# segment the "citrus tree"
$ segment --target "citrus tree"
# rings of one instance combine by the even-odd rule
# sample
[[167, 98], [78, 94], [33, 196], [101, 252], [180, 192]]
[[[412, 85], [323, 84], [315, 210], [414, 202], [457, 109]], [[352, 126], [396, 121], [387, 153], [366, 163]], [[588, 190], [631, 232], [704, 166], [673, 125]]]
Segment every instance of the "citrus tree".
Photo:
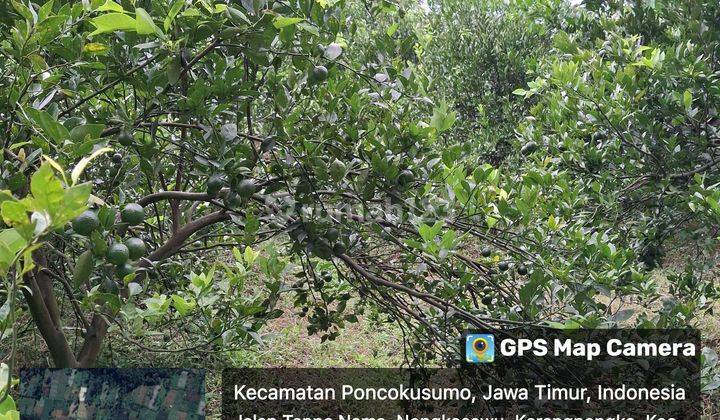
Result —
[[[5, 303], [0, 312], [4, 340], [26, 319], [43, 339], [56, 367], [96, 366], [109, 334], [148, 351], [179, 350], [202, 353], [212, 349], [229, 350], [259, 341], [262, 324], [282, 313], [275, 305], [282, 294], [292, 293], [299, 315], [308, 317], [309, 331], [331, 340], [369, 304], [384, 311], [405, 335], [411, 363], [423, 363], [441, 354], [448, 363], [456, 359], [455, 339], [459, 330], [540, 323], [561, 327], [619, 325], [634, 313], [616, 302], [651, 302], [659, 296], [629, 241], [589, 213], [594, 195], [573, 174], [539, 157], [530, 165], [501, 166], [467, 158], [473, 149], [456, 147], [463, 138], [451, 135], [460, 113], [430, 94], [444, 72], [423, 64], [423, 44], [414, 31], [402, 26], [404, 7], [385, 1], [361, 7], [331, 0], [209, 2], [153, 1], [12, 3], [2, 15], [0, 125], [3, 135], [0, 254]], [[520, 76], [509, 69], [496, 94], [504, 95]], [[655, 313], [643, 313], [631, 321], [654, 326], [662, 321]], [[526, 105], [515, 97], [503, 99], [514, 112]], [[263, 288], [245, 287], [248, 276], [260, 276]], [[149, 346], [143, 337], [161, 337], [166, 347]], [[533, 139], [535, 146], [522, 149], [530, 155], [544, 142]]]
[[540, 163], [570, 178], [585, 202], [588, 226], [614, 231], [623, 245], [634, 249], [645, 270], [661, 266], [667, 253], [681, 258], [669, 275], [671, 296], [663, 302], [663, 313], [678, 315], [681, 326], [700, 309], [709, 309], [717, 294], [716, 284], [719, 209], [717, 200], [720, 162], [718, 128], [718, 78], [720, 74], [716, 58], [720, 34], [716, 24], [720, 11], [716, 4], [697, 2], [659, 2], [652, 4], [619, 5], [590, 3], [575, 15], [566, 31], [558, 31], [553, 38], [554, 52], [538, 71], [535, 79], [514, 92], [520, 97], [537, 99], [526, 121], [519, 125], [518, 147], [530, 148], [530, 168]]
[[[428, 2], [430, 12], [421, 14], [415, 27], [419, 37], [424, 72], [431, 76], [430, 92], [436, 97], [443, 98], [459, 115], [458, 121], [447, 137], [453, 147], [460, 147], [468, 157], [480, 163], [501, 164], [506, 156], [516, 153], [512, 146], [514, 131], [532, 103], [511, 94], [517, 87], [526, 85], [528, 76], [536, 67], [541, 58], [549, 54], [553, 32], [562, 27], [570, 14], [566, 2], [544, 1], [516, 1], [511, 3], [500, 1], [471, 2], [442, 0]], [[463, 139], [455, 144], [454, 138]]]

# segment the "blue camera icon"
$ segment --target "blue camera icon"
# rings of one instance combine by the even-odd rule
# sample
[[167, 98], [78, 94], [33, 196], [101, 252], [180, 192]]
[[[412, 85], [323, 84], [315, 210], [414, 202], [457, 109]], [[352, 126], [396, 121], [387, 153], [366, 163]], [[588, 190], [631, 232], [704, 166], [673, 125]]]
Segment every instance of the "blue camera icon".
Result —
[[467, 334], [465, 342], [465, 360], [469, 363], [491, 363], [494, 361], [495, 351], [495, 347], [494, 336], [491, 334]]

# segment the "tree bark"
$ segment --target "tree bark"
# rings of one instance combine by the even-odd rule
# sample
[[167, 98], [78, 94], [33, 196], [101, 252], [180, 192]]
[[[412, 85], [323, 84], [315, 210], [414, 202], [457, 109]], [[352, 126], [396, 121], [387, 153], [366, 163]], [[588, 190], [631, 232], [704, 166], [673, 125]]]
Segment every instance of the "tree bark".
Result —
[[179, 250], [186, 240], [195, 233], [203, 228], [219, 222], [230, 219], [230, 215], [222, 210], [206, 215], [186, 224], [181, 228], [161, 246], [151, 253], [146, 260], [142, 260], [139, 265], [142, 267], [147, 267], [151, 264], [148, 262], [158, 261], [169, 257]]
[[101, 314], [95, 314], [92, 319], [90, 326], [86, 332], [84, 344], [78, 356], [78, 363], [80, 367], [85, 368], [94, 366], [96, 362], [109, 326], [107, 321]]
[[25, 275], [25, 281], [28, 288], [21, 289], [27, 302], [31, 315], [48, 347], [55, 366], [63, 368], [78, 367], [78, 363], [62, 330], [56, 298], [52, 290], [52, 279], [46, 274], [42, 272], [42, 267], [46, 266], [46, 257], [40, 249], [34, 257], [37, 267]]

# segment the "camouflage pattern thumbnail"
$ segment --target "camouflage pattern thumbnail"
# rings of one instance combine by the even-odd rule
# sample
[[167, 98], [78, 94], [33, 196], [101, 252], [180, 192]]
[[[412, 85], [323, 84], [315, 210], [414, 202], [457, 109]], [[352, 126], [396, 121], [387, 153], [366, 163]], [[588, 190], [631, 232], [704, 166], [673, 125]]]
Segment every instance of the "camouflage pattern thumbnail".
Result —
[[22, 419], [102, 419], [158, 420], [171, 419], [188, 420], [205, 418], [205, 380], [204, 371], [197, 369], [28, 369], [20, 371], [20, 386], [18, 406]]

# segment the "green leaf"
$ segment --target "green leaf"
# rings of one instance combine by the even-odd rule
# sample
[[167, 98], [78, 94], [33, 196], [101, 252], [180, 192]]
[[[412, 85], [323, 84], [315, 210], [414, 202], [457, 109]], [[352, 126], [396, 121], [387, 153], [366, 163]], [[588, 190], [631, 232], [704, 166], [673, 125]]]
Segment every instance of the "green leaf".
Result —
[[124, 11], [123, 7], [119, 4], [110, 0], [107, 0], [105, 3], [96, 9], [98, 11], [105, 11], [120, 12], [124, 12]]
[[491, 214], [487, 214], [485, 217], [486, 222], [489, 228], [490, 228], [494, 227], [499, 220], [498, 218]]
[[229, 6], [226, 10], [226, 13], [228, 17], [235, 26], [243, 26], [246, 24], [250, 26], [251, 22], [244, 13], [237, 9]]
[[91, 23], [97, 28], [93, 32], [89, 34], [90, 36], [117, 31], [135, 31], [137, 26], [136, 20], [133, 18], [123, 13], [107, 13], [91, 20]]
[[171, 301], [167, 299], [167, 296], [163, 294], [162, 295], [156, 294], [151, 298], [146, 299], [142, 302], [147, 306], [148, 313], [155, 315], [161, 315], [168, 311], [167, 310], [169, 306]]
[[25, 108], [25, 112], [42, 130], [44, 134], [56, 143], [61, 143], [69, 138], [69, 134], [68, 130], [47, 112], [33, 108]]
[[524, 307], [531, 307], [533, 302], [538, 296], [539, 283], [533, 279], [521, 287], [519, 291], [519, 297]]
[[441, 248], [446, 250], [453, 249], [455, 245], [456, 237], [456, 232], [453, 230], [447, 230], [443, 235], [442, 239], [440, 243]]
[[17, 230], [13, 228], [0, 231], [0, 274], [6, 273], [16, 256], [23, 248], [27, 243], [25, 239], [21, 236]]
[[140, 294], [143, 290], [141, 285], [135, 282], [131, 282], [127, 285], [128, 289], [128, 292], [130, 297]]
[[246, 246], [245, 250], [244, 251], [243, 258], [245, 262], [247, 267], [251, 266], [252, 265], [259, 254], [259, 252], [254, 251], [250, 246]]
[[0, 190], [0, 203], [1, 203], [7, 200], [15, 200], [15, 199], [11, 192], [7, 190]]
[[100, 221], [101, 226], [107, 230], [110, 230], [115, 224], [116, 217], [117, 211], [114, 207], [102, 206], [98, 211], [98, 217]]
[[19, 413], [17, 412], [17, 408], [15, 403], [13, 399], [9, 394], [6, 398], [0, 405], [0, 415], [6, 416], [11, 419], [18, 418], [19, 420]]
[[75, 266], [73, 270], [73, 284], [77, 287], [87, 282], [90, 278], [94, 266], [93, 261], [93, 252], [90, 250], [86, 250], [79, 256], [76, 262]]
[[70, 130], [69, 137], [73, 142], [78, 143], [89, 140], [98, 139], [101, 135], [106, 125], [100, 124], [85, 124], [83, 125], [79, 125], [75, 127]]
[[320, 36], [320, 34], [319, 29], [315, 26], [306, 22], [301, 22], [297, 24], [298, 27], [307, 32], [315, 36]]
[[686, 111], [690, 111], [692, 107], [693, 98], [692, 94], [689, 90], [685, 90], [683, 94], [683, 103]]
[[553, 214], [551, 214], [549, 215], [547, 224], [549, 229], [552, 230], [556, 230], [558, 226], [557, 220]]
[[559, 51], [570, 54], [577, 52], [577, 47], [566, 32], [560, 30], [553, 38], [553, 44]]
[[136, 14], [136, 29], [137, 33], [141, 35], [145, 35], [154, 33], [163, 38], [164, 34], [162, 31], [154, 22], [151, 16], [142, 8], [136, 8], [135, 12]]
[[[6, 298], [4, 304], [0, 308], [0, 331], [4, 330], [9, 326], [5, 323], [10, 313], [11, 300]], [[4, 364], [0, 364], [0, 390], [2, 390], [4, 386], [3, 380], [7, 377], [1, 373]]]
[[273, 26], [277, 29], [281, 29], [299, 23], [305, 20], [302, 18], [291, 17], [277, 16], [273, 21]]
[[94, 230], [91, 235], [91, 245], [92, 245], [91, 249], [93, 253], [97, 256], [103, 256], [106, 254], [108, 247], [107, 243], [98, 230]]
[[12, 1], [13, 8], [22, 16], [29, 22], [34, 22], [37, 20], [37, 16], [35, 16], [34, 10], [25, 5], [20, 2], [16, 1]]
[[97, 293], [93, 295], [96, 299], [103, 302], [108, 306], [110, 310], [114, 311], [118, 311], [121, 307], [122, 304], [117, 294], [107, 293]]
[[20, 415], [18, 411], [12, 410], [10, 410], [4, 414], [0, 414], [0, 420], [20, 420]]
[[338, 0], [315, 0], [322, 8], [326, 8], [332, 6], [338, 2]]
[[0, 211], [2, 215], [2, 218], [6, 225], [11, 226], [18, 226], [26, 224], [29, 222], [27, 215], [27, 208], [19, 201], [8, 200], [1, 203], [0, 206]]
[[48, 164], [60, 174], [65, 182], [67, 183], [67, 180], [65, 176], [64, 170], [61, 165], [60, 165], [53, 159], [49, 156], [43, 154], [43, 158], [46, 162]]
[[90, 183], [84, 183], [68, 188], [65, 192], [63, 198], [63, 204], [59, 211], [55, 215], [55, 220], [53, 220], [53, 227], [58, 227], [63, 225], [80, 214], [87, 209], [92, 187]]
[[443, 221], [436, 221], [434, 225], [431, 227], [423, 223], [419, 226], [418, 230], [420, 235], [425, 241], [425, 242], [429, 242], [433, 240], [437, 236], [441, 230], [443, 225]]
[[396, 32], [399, 27], [399, 22], [396, 22], [391, 25], [390, 25], [386, 31], [387, 36], [392, 37]]
[[196, 305], [193, 300], [188, 301], [178, 295], [174, 294], [170, 297], [172, 298], [173, 305], [181, 316], [184, 316], [192, 310]]
[[53, 216], [59, 208], [64, 198], [64, 191], [61, 182], [54, 174], [51, 164], [45, 163], [32, 175], [30, 188], [33, 196], [33, 208], [37, 211], [44, 211]]
[[711, 196], [707, 196], [706, 198], [705, 196], [705, 200], [713, 211], [718, 214], [720, 214], [720, 203], [712, 197]]
[[171, 7], [165, 19], [163, 24], [165, 31], [169, 30], [175, 18], [179, 12], [186, 3], [185, 0], [176, 0]]
[[433, 127], [439, 132], [446, 131], [452, 127], [456, 119], [456, 113], [453, 111], [449, 111], [447, 106], [444, 102], [439, 106], [434, 109], [430, 124]]

